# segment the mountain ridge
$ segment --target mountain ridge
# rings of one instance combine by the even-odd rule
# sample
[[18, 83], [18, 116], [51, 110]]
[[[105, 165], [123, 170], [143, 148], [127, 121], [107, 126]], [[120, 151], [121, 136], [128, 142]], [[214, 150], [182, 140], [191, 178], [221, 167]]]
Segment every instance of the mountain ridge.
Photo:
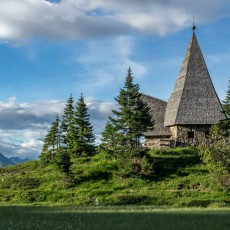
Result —
[[4, 155], [1, 152], [0, 155], [0, 168], [3, 167], [10, 165], [16, 165], [30, 160], [28, 158], [22, 159], [16, 156], [14, 157], [9, 157], [9, 158]]
[[0, 154], [0, 168], [6, 166], [10, 165], [14, 165], [15, 163], [1, 153]]
[[23, 158], [23, 159], [16, 156], [12, 157], [7, 158], [10, 160], [15, 164], [19, 164], [25, 162], [30, 160], [27, 158]]

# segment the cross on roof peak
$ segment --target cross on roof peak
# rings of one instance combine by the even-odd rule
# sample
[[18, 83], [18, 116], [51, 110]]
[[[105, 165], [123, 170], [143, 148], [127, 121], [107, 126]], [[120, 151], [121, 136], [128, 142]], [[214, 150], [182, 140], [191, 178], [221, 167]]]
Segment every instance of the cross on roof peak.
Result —
[[194, 21], [194, 17], [193, 16], [193, 21], [192, 28], [193, 32], [196, 30], [196, 26]]

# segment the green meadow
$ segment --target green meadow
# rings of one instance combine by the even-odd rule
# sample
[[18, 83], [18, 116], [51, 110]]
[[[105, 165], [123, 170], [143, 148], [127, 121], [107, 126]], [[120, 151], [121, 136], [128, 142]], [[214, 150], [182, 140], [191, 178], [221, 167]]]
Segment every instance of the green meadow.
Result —
[[5, 205], [21, 205], [25, 204], [30, 205], [48, 205], [52, 204], [61, 205], [84, 205], [95, 206], [99, 205], [103, 206], [110, 205], [145, 205], [179, 207], [205, 207], [216, 208], [229, 207], [230, 201], [230, 194], [228, 189], [222, 187], [214, 177], [210, 174], [205, 165], [201, 160], [197, 150], [189, 148], [178, 148], [180, 149], [157, 150], [150, 152], [152, 159], [154, 172], [151, 177], [145, 177], [137, 176], [123, 177], [117, 169], [117, 161], [109, 155], [101, 153], [91, 157], [82, 157], [75, 158], [71, 168], [71, 177], [55, 169], [53, 165], [43, 165], [41, 161], [32, 161], [13, 166], [6, 167], [0, 169], [0, 204]]
[[228, 189], [223, 187], [209, 172], [206, 166], [202, 161], [197, 149], [189, 148], [178, 148], [176, 149], [155, 150], [150, 152], [154, 173], [148, 177], [135, 176], [125, 177], [118, 171], [118, 162], [108, 154], [100, 153], [90, 157], [79, 157], [72, 160], [71, 175], [67, 175], [59, 171], [52, 165], [43, 165], [41, 161], [32, 161], [13, 166], [5, 167], [0, 169], [0, 230], [41, 229], [93, 229], [155, 229], [159, 230], [163, 229], [210, 230], [214, 229], [221, 230], [230, 229], [230, 194]]
[[42, 207], [26, 206], [4, 206], [0, 208], [0, 229], [4, 230], [11, 229], [19, 230], [30, 229], [37, 229], [41, 230], [48, 229], [60, 229], [64, 230], [71, 229], [99, 230], [104, 229], [118, 229], [147, 230], [151, 229], [164, 230], [214, 230], [226, 230], [230, 229], [230, 209], [212, 209], [190, 208], [177, 209], [163, 208], [156, 208], [149, 206], [129, 206], [107, 207], [87, 207], [65, 206]]

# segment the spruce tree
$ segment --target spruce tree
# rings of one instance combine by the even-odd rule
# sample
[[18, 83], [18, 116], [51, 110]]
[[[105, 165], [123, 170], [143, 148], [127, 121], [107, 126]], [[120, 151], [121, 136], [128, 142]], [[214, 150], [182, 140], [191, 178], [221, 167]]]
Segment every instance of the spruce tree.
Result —
[[61, 128], [61, 141], [62, 145], [67, 146], [68, 146], [67, 139], [68, 139], [68, 135], [70, 135], [69, 130], [70, 132], [70, 128], [72, 125], [73, 118], [74, 114], [74, 100], [72, 95], [72, 93], [66, 103], [62, 117]]
[[61, 147], [60, 147], [54, 157], [53, 162], [55, 166], [56, 164], [56, 166], [58, 169], [66, 174], [70, 174], [70, 169], [72, 162], [71, 164], [71, 159], [70, 155], [66, 150], [65, 148]]
[[150, 109], [147, 105], [142, 99], [142, 95], [139, 91], [139, 85], [133, 83], [133, 78], [132, 73], [129, 67], [125, 81], [125, 85], [120, 91], [120, 93], [115, 99], [119, 106], [119, 110], [112, 110], [114, 116], [109, 118], [111, 124], [115, 129], [117, 134], [116, 145], [120, 145], [121, 149], [126, 148], [136, 149], [141, 147], [140, 139], [143, 135], [143, 133], [153, 128], [154, 124], [152, 121], [150, 113], [149, 114]]
[[111, 153], [114, 151], [115, 151], [116, 146], [115, 142], [116, 144], [117, 135], [116, 130], [113, 125], [112, 125], [110, 121], [108, 121], [103, 132], [102, 133], [101, 142], [102, 142], [100, 146], [101, 150], [105, 150]]
[[220, 121], [219, 125], [222, 132], [224, 136], [229, 138], [230, 136], [230, 79], [229, 82], [228, 89], [226, 93], [226, 97], [224, 101], [223, 99], [223, 111], [226, 116], [226, 119], [221, 121]]
[[59, 117], [57, 114], [54, 122], [52, 122], [50, 129], [45, 137], [42, 152], [40, 157], [43, 161], [48, 162], [50, 162], [54, 157], [54, 156], [57, 152], [60, 146], [60, 126], [59, 128], [60, 122]]
[[102, 142], [101, 146], [109, 152], [113, 152], [118, 161], [118, 173], [122, 176], [136, 175], [141, 176], [150, 176], [153, 172], [151, 157], [148, 153], [148, 150], [141, 145], [141, 140], [140, 139], [143, 135], [143, 133], [152, 129], [153, 129], [154, 123], [150, 114], [150, 109], [147, 105], [142, 99], [142, 95], [139, 91], [139, 85], [133, 83], [133, 78], [132, 73], [129, 67], [125, 81], [125, 85], [120, 91], [119, 95], [115, 99], [119, 106], [118, 110], [112, 110], [113, 116], [109, 117], [109, 120], [103, 133], [102, 134]]
[[92, 155], [94, 152], [94, 145], [95, 137], [93, 133], [93, 127], [90, 122], [88, 110], [87, 106], [85, 103], [84, 98], [82, 93], [81, 95], [78, 101], [77, 101], [73, 119], [72, 133], [72, 142], [73, 152], [77, 155]]
[[223, 99], [223, 103], [222, 106], [223, 104], [223, 109], [225, 114], [229, 119], [230, 117], [230, 79], [229, 82], [228, 88], [226, 92], [226, 96], [224, 101]]

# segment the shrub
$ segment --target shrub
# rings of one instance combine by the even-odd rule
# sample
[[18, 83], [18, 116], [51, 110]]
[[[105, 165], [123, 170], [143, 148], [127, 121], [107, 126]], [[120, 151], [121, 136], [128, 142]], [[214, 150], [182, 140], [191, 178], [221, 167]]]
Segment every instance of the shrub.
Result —
[[23, 189], [24, 190], [33, 189], [38, 188], [40, 184], [40, 180], [36, 178], [24, 177], [26, 178], [17, 178], [12, 177], [5, 179], [1, 184], [1, 188], [4, 189], [9, 189], [9, 188], [17, 190]]
[[202, 157], [203, 162], [207, 165], [208, 169], [211, 174], [216, 180], [219, 183], [224, 187], [230, 187], [230, 146], [225, 146], [225, 148], [200, 148], [200, 153]]
[[148, 196], [144, 195], [118, 195], [117, 197], [116, 195], [116, 199], [115, 203], [121, 205], [139, 204], [142, 203], [140, 204], [148, 203], [147, 200], [149, 199]]
[[46, 196], [45, 192], [41, 191], [22, 191], [18, 192], [15, 196], [15, 199], [20, 202], [26, 203], [41, 202], [46, 200]]

